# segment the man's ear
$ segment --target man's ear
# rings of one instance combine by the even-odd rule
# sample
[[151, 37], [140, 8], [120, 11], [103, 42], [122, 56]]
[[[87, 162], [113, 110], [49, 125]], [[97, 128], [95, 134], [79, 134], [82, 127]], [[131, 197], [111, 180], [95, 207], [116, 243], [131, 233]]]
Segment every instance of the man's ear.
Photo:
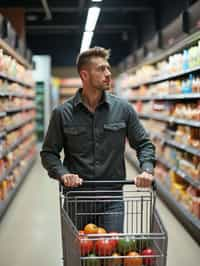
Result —
[[81, 70], [80, 72], [80, 76], [82, 81], [86, 81], [88, 78], [88, 74], [87, 70]]

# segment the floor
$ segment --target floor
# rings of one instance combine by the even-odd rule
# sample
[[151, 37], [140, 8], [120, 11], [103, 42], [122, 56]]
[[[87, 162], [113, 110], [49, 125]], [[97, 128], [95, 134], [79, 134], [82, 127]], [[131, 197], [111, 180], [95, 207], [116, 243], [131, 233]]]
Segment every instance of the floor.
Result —
[[[37, 161], [29, 175], [0, 223], [0, 266], [61, 266], [62, 262], [60, 221], [59, 212], [59, 203], [58, 186], [57, 182], [49, 179], [40, 164], [39, 155]], [[200, 248], [193, 240], [176, 219], [163, 204], [159, 199], [157, 202], [157, 208], [168, 231], [169, 242], [168, 251], [168, 266], [195, 266], [199, 265], [200, 255]], [[127, 173], [129, 179], [136, 174], [131, 165], [127, 161]]]

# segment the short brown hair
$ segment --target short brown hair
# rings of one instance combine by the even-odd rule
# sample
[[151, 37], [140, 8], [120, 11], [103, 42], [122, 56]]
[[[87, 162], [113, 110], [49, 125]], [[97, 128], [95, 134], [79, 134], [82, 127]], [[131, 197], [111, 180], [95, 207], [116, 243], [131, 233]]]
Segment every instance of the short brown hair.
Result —
[[76, 61], [77, 69], [79, 73], [83, 66], [84, 66], [90, 63], [90, 59], [93, 57], [101, 57], [105, 59], [106, 60], [108, 60], [110, 56], [110, 49], [106, 49], [102, 47], [93, 47], [79, 54]]

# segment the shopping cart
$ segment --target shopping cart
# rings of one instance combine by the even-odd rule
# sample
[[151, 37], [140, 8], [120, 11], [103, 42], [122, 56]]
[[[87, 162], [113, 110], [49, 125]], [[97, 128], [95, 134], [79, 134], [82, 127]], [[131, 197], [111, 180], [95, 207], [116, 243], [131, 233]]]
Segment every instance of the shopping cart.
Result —
[[[63, 254], [63, 258], [64, 266], [141, 266], [145, 265], [152, 266], [166, 266], [167, 252], [167, 233], [155, 207], [156, 199], [156, 189], [139, 189], [134, 187], [132, 181], [83, 181], [88, 185], [93, 184], [91, 188], [85, 189], [84, 188], [77, 192], [76, 190], [67, 191], [64, 187], [60, 185], [60, 206], [62, 234]], [[120, 231], [112, 233], [103, 232], [99, 234], [95, 233], [85, 234], [81, 232], [87, 224], [92, 223], [103, 228], [102, 221], [108, 217], [112, 217], [114, 226], [114, 221], [120, 219], [123, 215], [123, 225]], [[107, 187], [114, 182], [122, 187], [118, 190], [111, 190], [97, 189], [99, 185], [106, 184]], [[118, 204], [121, 208], [108, 210], [109, 204]], [[113, 231], [112, 224], [108, 231]]]

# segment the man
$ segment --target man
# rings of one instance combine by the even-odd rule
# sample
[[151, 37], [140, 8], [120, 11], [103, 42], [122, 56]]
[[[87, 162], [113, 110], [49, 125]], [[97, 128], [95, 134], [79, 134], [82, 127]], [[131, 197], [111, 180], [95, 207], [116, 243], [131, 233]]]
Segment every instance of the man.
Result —
[[[109, 56], [109, 50], [99, 47], [94, 47], [80, 54], [77, 59], [77, 67], [83, 86], [76, 95], [68, 100], [53, 111], [48, 130], [41, 153], [42, 164], [47, 169], [49, 176], [58, 180], [63, 183], [65, 187], [80, 187], [84, 179], [91, 180], [120, 180], [126, 177], [124, 159], [125, 141], [127, 137], [131, 146], [136, 150], [142, 172], [135, 179], [136, 186], [143, 187], [149, 187], [153, 179], [153, 171], [155, 159], [154, 148], [138, 118], [137, 114], [129, 103], [107, 92], [111, 87], [111, 68], [108, 62]], [[123, 219], [122, 218], [112, 222], [112, 230], [118, 230], [122, 227]], [[60, 161], [60, 152], [64, 148], [65, 157], [63, 163]], [[112, 217], [111, 217], [104, 222], [109, 229]], [[117, 188], [113, 181], [112, 189]], [[93, 189], [97, 189], [94, 184]], [[112, 211], [114, 206], [111, 206]]]

